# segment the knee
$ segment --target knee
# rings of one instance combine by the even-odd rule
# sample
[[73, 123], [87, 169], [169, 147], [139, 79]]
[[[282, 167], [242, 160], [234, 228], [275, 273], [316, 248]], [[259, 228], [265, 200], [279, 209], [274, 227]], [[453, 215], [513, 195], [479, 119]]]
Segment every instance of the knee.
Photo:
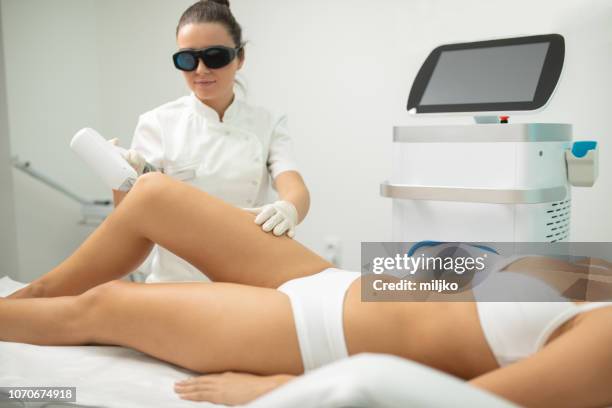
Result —
[[115, 301], [123, 291], [123, 287], [126, 282], [116, 280], [110, 281], [90, 289], [76, 297], [75, 302], [75, 308], [77, 315], [75, 318], [76, 324], [82, 334], [83, 338], [86, 339], [85, 343], [92, 344], [108, 344], [109, 322], [113, 321], [112, 316], [116, 313], [113, 309], [113, 305], [117, 303]]
[[110, 299], [117, 296], [124, 282], [117, 280], [113, 280], [92, 288], [77, 296], [77, 302], [79, 310], [85, 315], [89, 316], [99, 311], [108, 301]]
[[143, 195], [149, 197], [161, 197], [167, 190], [172, 181], [170, 177], [159, 172], [149, 172], [138, 177], [136, 182], [129, 193], [136, 195]]

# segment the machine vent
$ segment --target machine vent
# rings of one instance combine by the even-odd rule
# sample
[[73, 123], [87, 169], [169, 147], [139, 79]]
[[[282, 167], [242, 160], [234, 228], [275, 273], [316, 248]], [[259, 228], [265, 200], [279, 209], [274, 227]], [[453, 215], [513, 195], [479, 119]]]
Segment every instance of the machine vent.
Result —
[[550, 242], [556, 242], [565, 240], [569, 237], [571, 206], [571, 199], [552, 203], [546, 211], [545, 223], [546, 221], [545, 233], [546, 239]]

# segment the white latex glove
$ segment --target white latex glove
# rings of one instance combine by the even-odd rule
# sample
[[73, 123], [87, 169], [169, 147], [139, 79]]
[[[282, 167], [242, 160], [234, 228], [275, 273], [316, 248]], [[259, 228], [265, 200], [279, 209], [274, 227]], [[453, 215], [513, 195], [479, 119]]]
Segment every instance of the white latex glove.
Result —
[[[146, 160], [139, 153], [132, 149], [121, 149], [126, 152], [121, 152], [122, 157], [134, 168], [138, 175], [138, 176], [142, 175], [146, 164]], [[118, 138], [114, 138], [107, 141], [115, 146], [118, 146]]]
[[279, 236], [283, 235], [286, 231], [288, 237], [293, 238], [298, 219], [298, 214], [294, 205], [288, 201], [280, 200], [271, 204], [267, 204], [263, 206], [254, 208], [243, 208], [247, 211], [257, 215], [254, 221], [256, 224], [261, 225], [263, 230], [267, 232], [273, 231], [274, 235]]

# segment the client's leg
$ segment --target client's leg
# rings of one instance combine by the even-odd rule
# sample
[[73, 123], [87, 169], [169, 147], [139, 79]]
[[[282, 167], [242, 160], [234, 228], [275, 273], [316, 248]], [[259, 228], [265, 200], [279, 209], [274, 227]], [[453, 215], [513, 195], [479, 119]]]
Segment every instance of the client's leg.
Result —
[[275, 290], [227, 283], [179, 283], [145, 284], [112, 281], [92, 289], [78, 296], [35, 299], [0, 299], [0, 340], [47, 345], [110, 344], [130, 347], [165, 361], [199, 372], [239, 371], [260, 374], [300, 374], [303, 369], [289, 300], [286, 295]]
[[288, 280], [318, 272], [332, 265], [295, 241], [286, 237], [278, 237], [263, 232], [259, 226], [253, 223], [253, 215], [184, 183], [176, 181], [160, 173], [149, 173], [140, 177], [134, 187], [117, 208], [88, 238], [73, 254], [52, 271], [35, 281], [28, 289], [28, 295], [57, 296], [79, 294], [92, 287], [123, 276], [133, 270], [145, 259], [153, 244], [157, 243], [183, 258], [205, 273], [214, 281], [225, 281], [274, 288]]

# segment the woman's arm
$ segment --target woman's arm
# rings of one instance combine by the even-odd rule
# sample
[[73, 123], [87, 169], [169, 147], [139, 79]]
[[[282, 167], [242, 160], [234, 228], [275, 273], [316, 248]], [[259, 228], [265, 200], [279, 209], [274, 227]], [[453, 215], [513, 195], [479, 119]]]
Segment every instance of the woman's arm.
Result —
[[232, 405], [245, 404], [267, 393], [293, 379], [296, 376], [287, 374], [267, 376], [262, 376], [246, 373], [226, 372], [221, 374], [213, 374], [190, 378], [182, 381], [175, 384], [175, 391], [181, 399], [196, 401], [207, 401], [217, 404]]
[[533, 356], [504, 368], [483, 375], [471, 381], [472, 384], [501, 396], [521, 405], [529, 407], [600, 407], [612, 405], [612, 308], [603, 308], [586, 313], [576, 318], [572, 327], [554, 340]]
[[300, 174], [295, 171], [286, 171], [279, 174], [274, 180], [274, 186], [277, 191], [281, 199], [291, 202], [295, 207], [298, 213], [298, 224], [304, 219], [308, 212], [310, 204], [310, 197], [309, 192]]

